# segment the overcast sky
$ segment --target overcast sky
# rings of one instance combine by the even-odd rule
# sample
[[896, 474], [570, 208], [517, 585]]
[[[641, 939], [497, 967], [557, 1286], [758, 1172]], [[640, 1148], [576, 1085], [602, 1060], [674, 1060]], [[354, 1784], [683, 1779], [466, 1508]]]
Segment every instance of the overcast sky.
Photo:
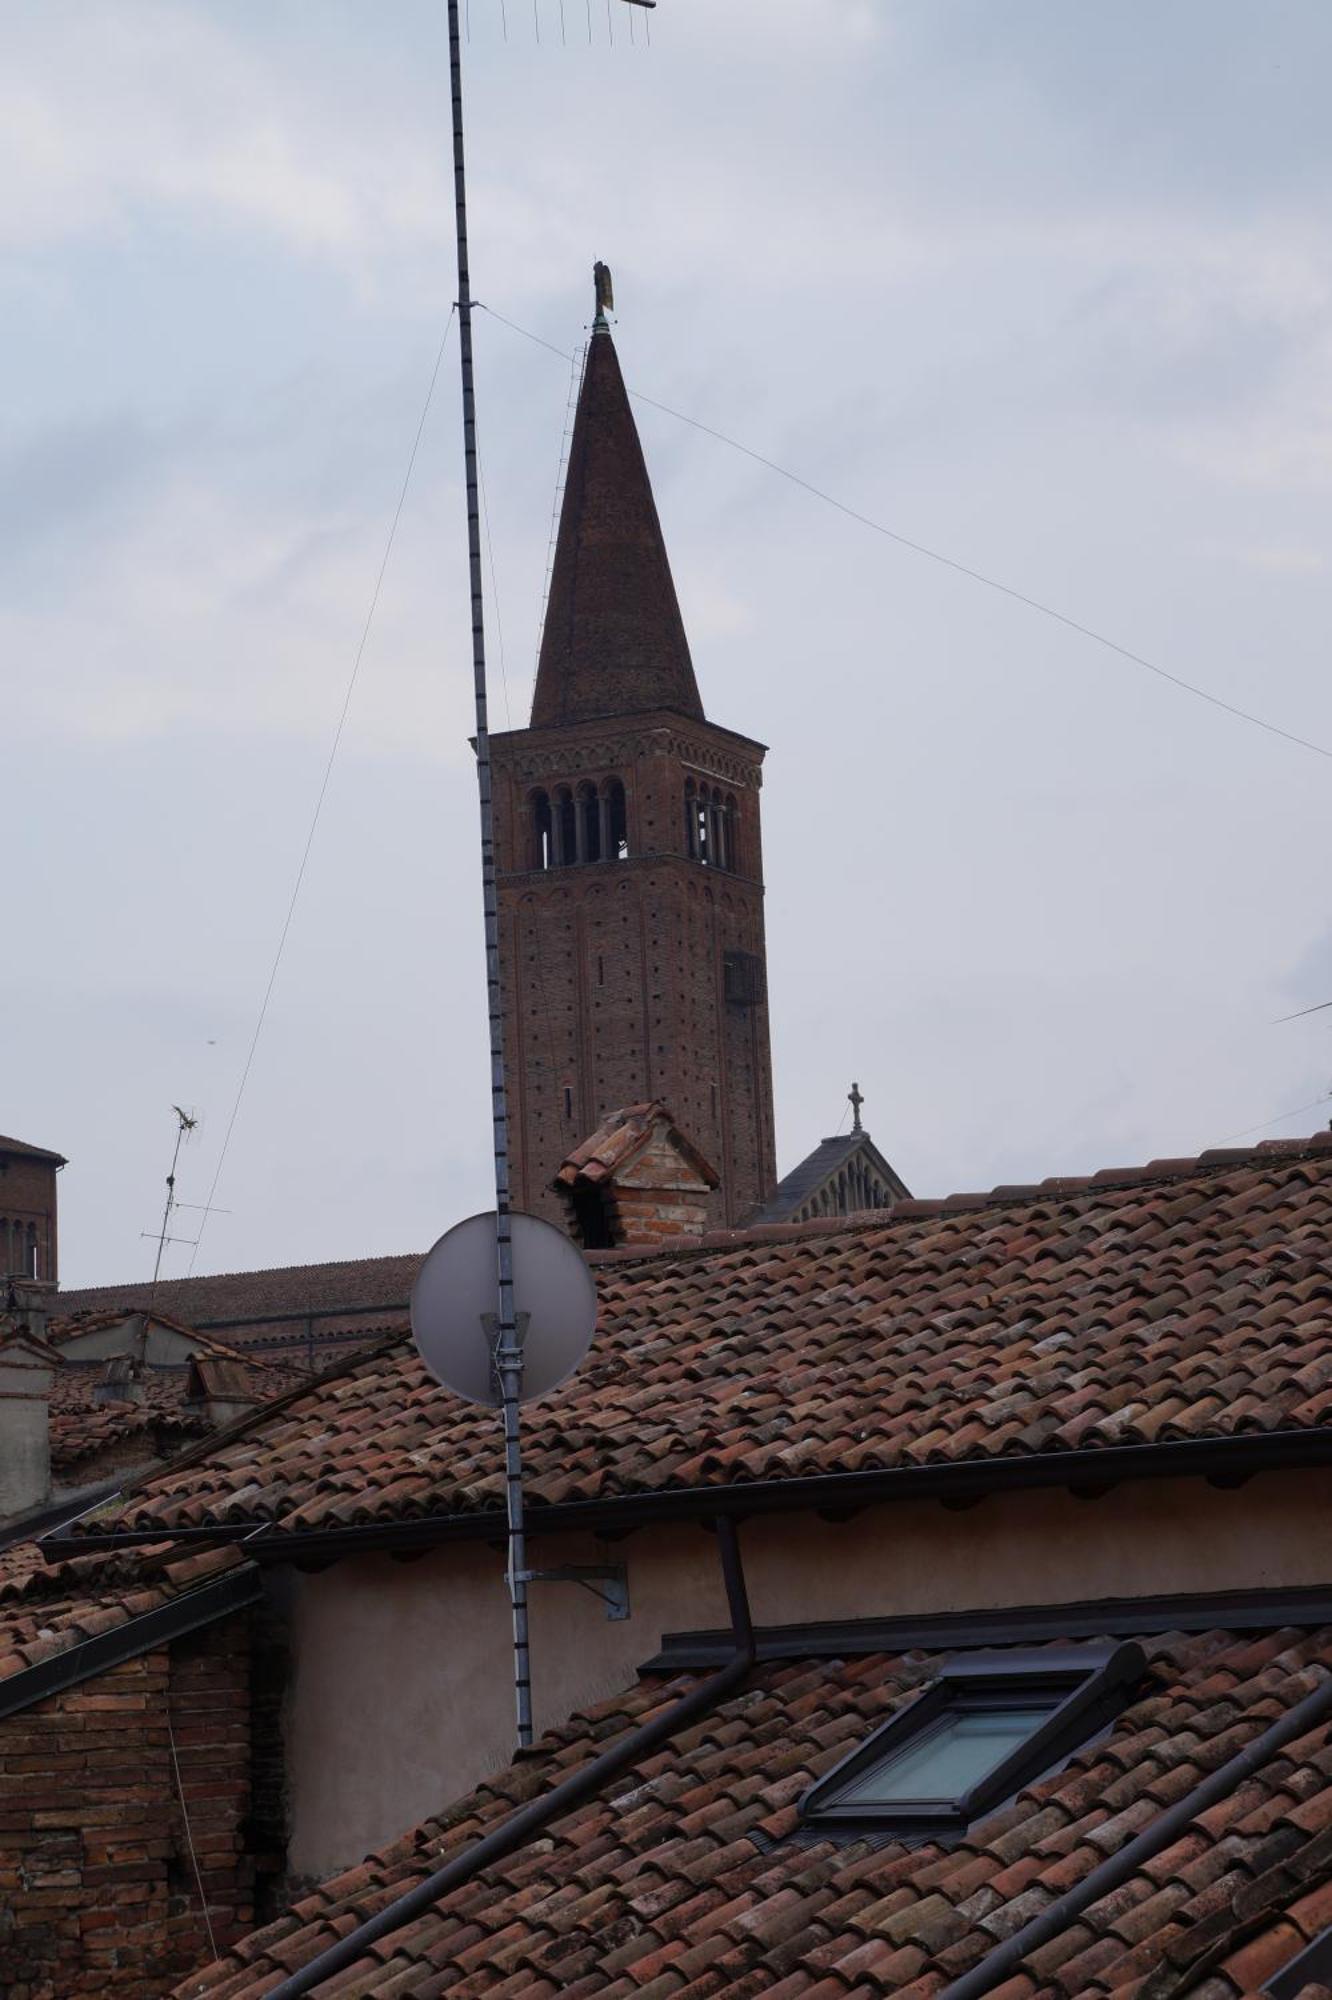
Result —
[[[595, 256], [614, 268], [620, 357], [632, 386], [767, 455], [873, 520], [1044, 601], [1219, 696], [1331, 748], [1332, 7], [1312, 0], [662, 0], [651, 23], [591, 0], [534, 0], [472, 0], [468, 76], [476, 295], [567, 353], [582, 341]], [[200, 1112], [179, 1192], [202, 1203], [213, 1175], [453, 292], [443, 0], [0, 0], [0, 307], [7, 389], [0, 421], [0, 604], [6, 860], [0, 1130], [64, 1152], [62, 1276], [74, 1284], [146, 1275], [178, 1101]], [[779, 1157], [783, 1170], [837, 1125], [854, 1075], [874, 1138], [917, 1193], [944, 1193], [1313, 1129], [1332, 1084], [1332, 1014], [1278, 1026], [1275, 1017], [1332, 996], [1328, 759], [1238, 722], [1025, 608], [887, 540], [698, 430], [640, 403], [638, 415], [709, 715], [771, 744], [764, 808]], [[266, 1024], [196, 1269], [224, 1269], [418, 1249], [490, 1194], [456, 366], [449, 345]], [[569, 366], [484, 316], [477, 319], [481, 438], [498, 589], [491, 629], [496, 717], [526, 722]]]

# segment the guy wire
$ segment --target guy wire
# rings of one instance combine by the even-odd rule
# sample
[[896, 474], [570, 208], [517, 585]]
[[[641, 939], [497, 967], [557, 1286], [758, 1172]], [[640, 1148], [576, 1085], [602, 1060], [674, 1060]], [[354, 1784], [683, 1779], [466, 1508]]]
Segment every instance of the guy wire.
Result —
[[570, 381], [555, 484], [537, 635], [537, 663], [539, 658], [548, 607], [564, 482], [566, 477], [578, 393], [589, 347], [585, 341], [580, 355], [577, 351], [571, 358]]
[[513, 727], [509, 700], [503, 631], [492, 539], [490, 516], [485, 486], [483, 464], [478, 450], [477, 464], [482, 516], [490, 572], [492, 604], [494, 608], [506, 725], [511, 732]]
[[[852, 520], [904, 548], [1028, 608], [1226, 714], [1332, 762], [1332, 749], [1240, 707], [1188, 680], [1069, 615], [1023, 591], [882, 524], [775, 461], [708, 424], [679, 411], [638, 390], [629, 387], [630, 396], [719, 441], [775, 473]], [[476, 305], [517, 333], [568, 361], [567, 352], [477, 300]]]
[[214, 1961], [218, 1955], [216, 1941], [211, 1920], [211, 1915], [193, 1839], [190, 1818], [185, 1796], [170, 1713], [170, 1690], [168, 1686], [164, 1708], [168, 1741], [187, 1845], [198, 1891], [210, 1952]]
[[370, 633], [449, 336], [456, 313], [456, 305], [451, 308], [435, 361], [392, 520], [331, 744], [255, 1026], [236, 1091], [187, 1273], [191, 1275], [214, 1201], [278, 975]]

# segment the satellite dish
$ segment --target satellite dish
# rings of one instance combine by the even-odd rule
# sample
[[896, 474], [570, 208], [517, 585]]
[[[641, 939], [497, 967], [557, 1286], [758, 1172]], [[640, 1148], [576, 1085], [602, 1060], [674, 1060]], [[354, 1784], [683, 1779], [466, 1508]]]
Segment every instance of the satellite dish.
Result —
[[[426, 1367], [436, 1380], [468, 1401], [497, 1408], [503, 1399], [492, 1360], [497, 1330], [496, 1214], [484, 1211], [457, 1224], [436, 1242], [420, 1269], [411, 1295], [410, 1318], [414, 1341]], [[511, 1214], [515, 1311], [524, 1360], [521, 1402], [528, 1402], [551, 1391], [574, 1372], [589, 1348], [595, 1328], [597, 1303], [594, 1281], [580, 1251], [559, 1228], [527, 1213]]]

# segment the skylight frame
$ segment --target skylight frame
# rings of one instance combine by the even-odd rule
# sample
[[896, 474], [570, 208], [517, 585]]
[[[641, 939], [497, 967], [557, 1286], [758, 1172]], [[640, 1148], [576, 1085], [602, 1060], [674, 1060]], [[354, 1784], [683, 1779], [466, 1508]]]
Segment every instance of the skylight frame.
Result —
[[[959, 1653], [943, 1659], [935, 1679], [807, 1790], [798, 1805], [802, 1824], [841, 1838], [892, 1835], [925, 1838], [964, 1832], [969, 1825], [1063, 1762], [1117, 1716], [1127, 1704], [1130, 1688], [1145, 1670], [1145, 1656], [1136, 1642]], [[896, 1800], [879, 1804], [837, 1802], [854, 1782], [930, 1735], [950, 1716], [1040, 1705], [1050, 1709], [1033, 1731], [957, 1797]]]

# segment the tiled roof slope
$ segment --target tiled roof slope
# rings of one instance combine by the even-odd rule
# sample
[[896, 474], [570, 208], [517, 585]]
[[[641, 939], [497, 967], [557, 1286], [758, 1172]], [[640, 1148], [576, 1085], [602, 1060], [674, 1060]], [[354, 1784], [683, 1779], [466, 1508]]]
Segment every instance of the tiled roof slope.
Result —
[[[1332, 1134], [1305, 1143], [989, 1197], [903, 1203], [885, 1215], [737, 1233], [706, 1249], [646, 1256], [620, 1251], [594, 1258], [602, 1310], [589, 1360], [567, 1386], [524, 1413], [531, 1507], [614, 1495], [1314, 1427], [1332, 1422]], [[217, 1448], [149, 1477], [81, 1526], [85, 1532], [276, 1521], [295, 1530], [501, 1507], [502, 1469], [492, 1413], [461, 1404], [431, 1381], [404, 1339], [373, 1350], [253, 1420]]]
[[50, 1401], [50, 1446], [52, 1471], [63, 1477], [112, 1448], [141, 1439], [145, 1456], [157, 1457], [193, 1439], [203, 1438], [214, 1428], [203, 1409], [184, 1406], [184, 1370], [172, 1371], [170, 1378], [156, 1371], [144, 1383], [142, 1401], [94, 1402], [93, 1389], [103, 1376], [103, 1363], [79, 1367], [68, 1366], [56, 1374]]
[[[139, 1398], [99, 1402], [94, 1393], [106, 1379], [105, 1359], [82, 1360], [63, 1357], [53, 1375], [49, 1428], [52, 1470], [65, 1476], [110, 1450], [141, 1441], [146, 1456], [159, 1457], [219, 1428], [203, 1402], [190, 1402], [191, 1372], [188, 1366], [149, 1366], [141, 1377]], [[298, 1365], [242, 1354], [187, 1328], [181, 1328], [197, 1345], [200, 1355], [231, 1374], [233, 1393], [267, 1400], [289, 1391], [310, 1379], [310, 1371]], [[47, 1338], [58, 1347], [73, 1335], [118, 1323], [120, 1313], [88, 1314], [51, 1323]]]
[[293, 1313], [328, 1313], [330, 1328], [342, 1318], [359, 1325], [363, 1309], [399, 1312], [406, 1303], [423, 1257], [413, 1254], [160, 1281], [155, 1288], [148, 1281], [59, 1292], [51, 1306], [65, 1316], [95, 1309], [156, 1307], [160, 1312], [194, 1328], [203, 1323], [237, 1320], [264, 1325], [267, 1315]]
[[[600, 2000], [751, 2000], [927, 2000], [1097, 1866], [1310, 1692], [1332, 1662], [1332, 1631], [1237, 1636], [1223, 1631], [1143, 1640], [1150, 1671], [1114, 1728], [951, 1846], [794, 1842], [799, 1795], [935, 1674], [938, 1656], [919, 1654], [761, 1666], [733, 1698], [370, 1951], [319, 1994], [501, 2000], [598, 1995]], [[1327, 1722], [1279, 1754], [1030, 1959], [1024, 1972], [996, 1989], [996, 2000], [1089, 1996], [1221, 2000], [1255, 1986], [1332, 1914], [1332, 1746]], [[679, 1680], [640, 1685], [545, 1737], [536, 1752], [448, 1812], [302, 1899], [288, 1914], [176, 1989], [209, 2000], [254, 2000], [295, 1969], [692, 1684]], [[1275, 1911], [1290, 1909], [1292, 1932], [1266, 1930]]]
[[55, 1152], [6, 1136], [0, 1136], [0, 1155], [45, 1161], [60, 1167], [67, 1163], [65, 1157]]
[[79, 1558], [48, 1566], [37, 1543], [28, 1540], [0, 1549], [0, 1682], [161, 1607], [197, 1586], [243, 1566], [243, 1559], [233, 1546], [183, 1555], [167, 1546], [126, 1555]]

